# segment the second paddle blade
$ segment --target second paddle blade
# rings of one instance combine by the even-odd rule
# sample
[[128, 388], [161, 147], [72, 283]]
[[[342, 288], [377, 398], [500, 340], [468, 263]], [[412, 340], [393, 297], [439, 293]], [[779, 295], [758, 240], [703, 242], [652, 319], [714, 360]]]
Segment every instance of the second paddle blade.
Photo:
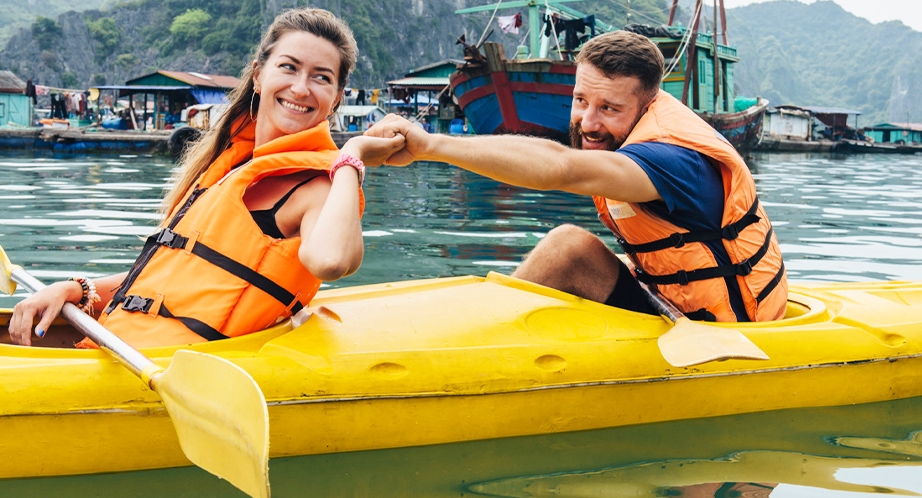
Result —
[[269, 498], [268, 461], [269, 431], [267, 406], [263, 394], [253, 378], [237, 365], [216, 356], [191, 351], [181, 350], [175, 354], [169, 367], [162, 374], [155, 376], [152, 382], [154, 390], [159, 394], [174, 423], [183, 452], [193, 463], [226, 480], [252, 497]]
[[749, 359], [766, 360], [770, 358], [760, 349], [739, 331], [734, 329], [714, 326], [692, 321], [684, 317], [676, 321], [673, 328], [659, 337], [658, 344], [665, 360], [673, 366], [684, 367], [718, 360], [731, 359]]

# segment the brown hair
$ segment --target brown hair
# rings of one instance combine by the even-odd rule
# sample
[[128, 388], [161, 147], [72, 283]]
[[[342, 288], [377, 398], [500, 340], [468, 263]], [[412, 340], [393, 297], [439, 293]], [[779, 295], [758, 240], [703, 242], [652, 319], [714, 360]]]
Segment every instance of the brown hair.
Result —
[[640, 88], [643, 93], [642, 97], [652, 99], [658, 90], [664, 76], [664, 58], [657, 46], [646, 37], [626, 31], [619, 30], [601, 35], [588, 41], [580, 50], [576, 58], [577, 63], [588, 63], [604, 73], [607, 77], [622, 76], [637, 77], [641, 83]]
[[[258, 108], [259, 95], [254, 93], [254, 75], [267, 61], [280, 38], [290, 32], [307, 32], [331, 42], [339, 51], [340, 59], [338, 82], [338, 93], [342, 93], [351, 73], [355, 68], [358, 55], [358, 48], [352, 31], [344, 22], [326, 10], [309, 8], [287, 10], [278, 15], [270, 26], [256, 49], [254, 59], [242, 71], [240, 84], [229, 94], [230, 106], [216, 124], [182, 154], [181, 167], [174, 186], [167, 195], [160, 210], [165, 217], [184, 197], [189, 188], [230, 145], [232, 138], [250, 123], [250, 107]], [[237, 129], [231, 129], [240, 118], [244, 118]]]

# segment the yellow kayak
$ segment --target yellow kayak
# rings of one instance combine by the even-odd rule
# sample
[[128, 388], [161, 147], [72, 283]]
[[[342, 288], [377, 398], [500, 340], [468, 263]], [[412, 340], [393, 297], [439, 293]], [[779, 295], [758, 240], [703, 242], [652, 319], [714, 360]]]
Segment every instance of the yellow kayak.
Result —
[[[922, 283], [900, 282], [794, 285], [785, 319], [768, 323], [732, 325], [771, 357], [767, 360], [730, 360], [677, 368], [664, 361], [656, 340], [672, 326], [661, 318], [616, 309], [492, 272], [486, 277], [461, 277], [381, 284], [323, 291], [311, 303], [314, 314], [296, 329], [289, 323], [244, 337], [192, 346], [144, 349], [143, 353], [165, 367], [177, 349], [191, 349], [226, 358], [254, 377], [268, 402], [271, 457], [278, 457], [400, 447], [581, 430], [800, 407], [834, 406], [922, 396]], [[0, 343], [0, 420], [5, 431], [0, 450], [0, 478], [93, 473], [188, 465], [169, 417], [156, 394], [104, 352], [68, 349], [81, 336], [61, 322], [36, 343], [44, 347], [27, 348]], [[6, 328], [7, 309], [0, 323]]]

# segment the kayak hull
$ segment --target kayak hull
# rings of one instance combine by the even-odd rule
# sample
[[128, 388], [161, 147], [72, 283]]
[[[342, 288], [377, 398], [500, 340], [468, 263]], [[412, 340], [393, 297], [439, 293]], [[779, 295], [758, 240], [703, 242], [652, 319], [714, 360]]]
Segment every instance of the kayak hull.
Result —
[[[896, 282], [794, 286], [786, 319], [773, 323], [733, 324], [770, 356], [769, 361], [730, 360], [683, 368], [672, 367], [662, 359], [655, 340], [671, 326], [663, 319], [612, 308], [495, 273], [484, 277], [460, 277], [322, 291], [312, 303], [314, 314], [299, 328], [286, 324], [241, 338], [183, 347], [225, 357], [251, 374], [266, 395], [270, 419], [270, 454], [275, 457], [369, 450], [583, 430], [791, 408], [837, 406], [922, 396], [922, 283]], [[0, 446], [0, 478], [94, 473], [190, 465], [182, 454], [171, 422], [156, 394], [102, 351], [0, 345], [0, 422], [6, 430]], [[176, 347], [143, 350], [156, 362], [167, 366]], [[55, 342], [54, 328], [44, 340]]]

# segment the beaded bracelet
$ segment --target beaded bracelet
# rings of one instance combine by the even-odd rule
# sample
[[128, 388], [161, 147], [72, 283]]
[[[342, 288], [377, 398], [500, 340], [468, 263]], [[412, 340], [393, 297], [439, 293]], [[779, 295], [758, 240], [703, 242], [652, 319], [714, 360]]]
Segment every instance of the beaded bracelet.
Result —
[[91, 316], [95, 313], [94, 304], [101, 300], [97, 292], [95, 284], [91, 279], [84, 277], [74, 277], [68, 280], [74, 281], [81, 285], [82, 291], [82, 298], [75, 304], [84, 312]]

